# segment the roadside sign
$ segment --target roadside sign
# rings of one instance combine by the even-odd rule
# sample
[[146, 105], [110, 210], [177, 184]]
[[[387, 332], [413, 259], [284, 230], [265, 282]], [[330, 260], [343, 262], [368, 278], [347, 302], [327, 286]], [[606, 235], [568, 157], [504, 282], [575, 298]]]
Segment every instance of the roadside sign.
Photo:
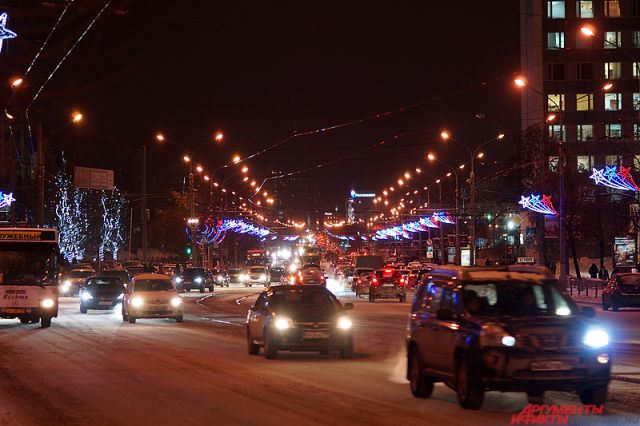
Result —
[[114, 172], [113, 170], [78, 167], [74, 167], [74, 184], [76, 188], [81, 188], [99, 190], [105, 190], [112, 191], [114, 188]]
[[533, 257], [518, 257], [517, 259], [517, 263], [528, 264], [534, 264], [535, 262], [535, 258]]

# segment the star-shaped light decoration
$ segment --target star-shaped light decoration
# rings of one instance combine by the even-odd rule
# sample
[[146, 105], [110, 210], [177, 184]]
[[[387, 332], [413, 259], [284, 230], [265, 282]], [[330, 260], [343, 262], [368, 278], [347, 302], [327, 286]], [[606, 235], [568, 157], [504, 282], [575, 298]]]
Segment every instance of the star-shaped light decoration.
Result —
[[598, 170], [594, 168], [591, 177], [596, 185], [603, 185], [611, 188], [621, 190], [627, 190], [636, 192], [640, 191], [640, 189], [636, 184], [630, 172], [631, 167], [626, 167], [620, 166], [620, 170], [618, 172], [615, 165], [608, 165], [603, 168], [605, 169]]
[[3, 42], [3, 40], [8, 39], [12, 39], [17, 37], [16, 33], [6, 28], [6, 22], [8, 17], [7, 13], [4, 13], [0, 14], [0, 53], [2, 52]]
[[14, 197], [13, 198], [13, 193], [10, 193], [6, 194], [2, 192], [0, 192], [0, 208], [6, 208], [10, 207], [12, 203], [16, 201]]
[[547, 215], [558, 215], [551, 201], [551, 197], [546, 195], [540, 195], [532, 194], [528, 196], [521, 196], [521, 200], [519, 202], [524, 208], [535, 212]]

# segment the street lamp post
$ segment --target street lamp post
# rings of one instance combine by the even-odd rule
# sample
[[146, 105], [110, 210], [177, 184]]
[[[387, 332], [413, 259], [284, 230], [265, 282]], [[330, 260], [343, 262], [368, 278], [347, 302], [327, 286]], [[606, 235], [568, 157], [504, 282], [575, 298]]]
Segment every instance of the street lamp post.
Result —
[[[461, 260], [460, 246], [459, 235], [459, 221], [460, 217], [459, 200], [459, 177], [458, 170], [454, 167], [447, 163], [437, 158], [432, 154], [428, 154], [428, 159], [432, 161], [436, 161], [448, 167], [451, 171], [448, 175], [449, 177], [452, 173], [455, 178], [455, 214], [456, 218], [455, 223], [455, 248], [456, 252], [455, 257], [455, 263], [460, 266]], [[459, 167], [461, 169], [465, 166], [463, 165]]]

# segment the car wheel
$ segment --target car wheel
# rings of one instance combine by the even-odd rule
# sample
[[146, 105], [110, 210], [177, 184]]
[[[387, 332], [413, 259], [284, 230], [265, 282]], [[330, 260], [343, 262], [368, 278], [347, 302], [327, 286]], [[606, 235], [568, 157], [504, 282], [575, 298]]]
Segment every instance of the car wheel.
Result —
[[254, 343], [253, 340], [252, 336], [250, 334], [249, 330], [247, 330], [247, 340], [248, 354], [251, 355], [259, 355], [260, 345]]
[[356, 289], [355, 293], [355, 297], [358, 298], [360, 297], [360, 294], [358, 290]]
[[609, 307], [604, 300], [604, 297], [602, 300], [602, 309], [603, 311], [607, 311], [609, 308]]
[[399, 298], [400, 303], [406, 303], [406, 294], [402, 295], [400, 295]]
[[183, 320], [183, 315], [178, 315], [180, 316], [176, 316], [175, 319], [177, 323], [182, 323], [184, 319]]
[[591, 388], [578, 392], [582, 403], [586, 405], [602, 405], [605, 403], [607, 395], [607, 386], [600, 386], [602, 387]]
[[544, 398], [545, 392], [543, 391], [530, 391], [532, 392], [527, 392], [527, 395], [528, 403], [533, 404], [543, 404], [544, 402]]
[[349, 342], [343, 346], [340, 350], [340, 357], [343, 359], [349, 359], [353, 358], [354, 351], [354, 347], [353, 340], [349, 338]]
[[84, 304], [80, 304], [80, 311], [82, 314], [86, 314], [88, 310], [86, 306]]
[[31, 321], [31, 319], [26, 317], [22, 317], [18, 320], [20, 320], [20, 323], [25, 324], [30, 323]]
[[130, 324], [135, 324], [136, 322], [136, 318], [132, 316], [128, 316], [128, 320]]
[[409, 357], [409, 378], [411, 391], [414, 397], [419, 398], [429, 398], [432, 394], [434, 385], [433, 382], [427, 379], [423, 372], [423, 366], [417, 348], [413, 347]]
[[374, 303], [375, 301], [375, 296], [370, 290], [369, 292], [369, 302]]
[[456, 372], [456, 390], [460, 406], [466, 409], [479, 409], [482, 405], [484, 397], [484, 390], [480, 385], [476, 384], [473, 378], [468, 359], [462, 357], [459, 360]]
[[52, 318], [50, 317], [41, 317], [40, 322], [41, 320], [41, 327], [43, 328], [47, 328], [51, 326], [51, 322]]
[[617, 312], [619, 309], [619, 307], [613, 302], [612, 301], [611, 309], [612, 311]]
[[275, 343], [273, 338], [272, 338], [267, 334], [266, 333], [264, 346], [265, 356], [268, 359], [276, 359], [277, 357], [277, 353], [278, 349], [276, 344]]

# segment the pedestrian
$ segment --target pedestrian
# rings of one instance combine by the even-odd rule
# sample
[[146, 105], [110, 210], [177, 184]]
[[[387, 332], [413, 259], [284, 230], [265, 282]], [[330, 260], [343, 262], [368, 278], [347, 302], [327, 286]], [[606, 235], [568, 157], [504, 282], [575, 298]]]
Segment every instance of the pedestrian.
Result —
[[588, 271], [592, 279], [593, 278], [598, 278], [598, 269], [595, 263], [592, 263]]

